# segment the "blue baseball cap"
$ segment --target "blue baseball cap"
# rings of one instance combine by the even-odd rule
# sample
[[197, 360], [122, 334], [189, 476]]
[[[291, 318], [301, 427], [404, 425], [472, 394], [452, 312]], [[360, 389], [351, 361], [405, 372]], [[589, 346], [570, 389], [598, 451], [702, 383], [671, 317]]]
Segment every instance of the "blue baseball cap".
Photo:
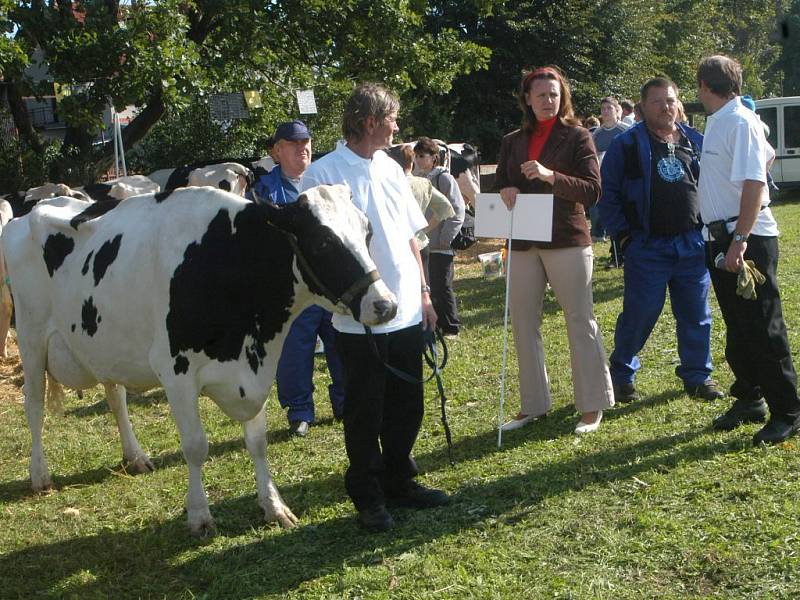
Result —
[[295, 141], [300, 140], [311, 139], [312, 136], [305, 123], [299, 120], [293, 120], [293, 121], [280, 124], [277, 128], [273, 137], [273, 142], [276, 143], [281, 140]]
[[743, 106], [744, 106], [754, 112], [756, 111], [756, 107], [755, 103], [753, 99], [750, 95], [743, 95], [740, 99]]

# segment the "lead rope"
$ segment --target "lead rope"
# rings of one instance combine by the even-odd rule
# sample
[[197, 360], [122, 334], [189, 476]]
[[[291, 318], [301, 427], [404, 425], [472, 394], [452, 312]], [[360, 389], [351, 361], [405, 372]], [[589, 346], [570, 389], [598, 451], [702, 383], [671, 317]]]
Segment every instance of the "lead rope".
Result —
[[[425, 384], [435, 377], [437, 386], [440, 403], [441, 422], [444, 428], [448, 451], [448, 459], [451, 466], [455, 465], [452, 454], [452, 437], [446, 414], [446, 396], [441, 374], [447, 363], [449, 355], [447, 345], [440, 329], [436, 328], [435, 333], [427, 330], [423, 332], [425, 344], [423, 355], [425, 361], [432, 370], [431, 375], [423, 379], [419, 379], [401, 370], [394, 367], [383, 361], [378, 350], [370, 327], [364, 326], [368, 342], [377, 358], [381, 361], [386, 369], [401, 380], [414, 384]], [[441, 364], [438, 363], [437, 340], [442, 344], [442, 359]]]

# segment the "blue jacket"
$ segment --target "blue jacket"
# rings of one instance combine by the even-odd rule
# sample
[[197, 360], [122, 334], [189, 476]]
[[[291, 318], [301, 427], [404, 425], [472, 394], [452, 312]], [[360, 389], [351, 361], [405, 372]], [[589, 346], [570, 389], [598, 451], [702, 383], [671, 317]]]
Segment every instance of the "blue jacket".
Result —
[[265, 174], [260, 176], [253, 186], [255, 192], [252, 196], [248, 193], [248, 198], [257, 201], [266, 201], [268, 200], [277, 205], [284, 205], [292, 202], [285, 191], [280, 165], [276, 165], [272, 170]]
[[[641, 122], [614, 138], [605, 155], [601, 167], [602, 194], [598, 204], [601, 222], [608, 233], [615, 238], [639, 230], [649, 234], [651, 197], [651, 151], [649, 137], [645, 124]], [[698, 173], [703, 137], [699, 132], [689, 126], [677, 123], [678, 127], [689, 141], [693, 149], [692, 170]]]

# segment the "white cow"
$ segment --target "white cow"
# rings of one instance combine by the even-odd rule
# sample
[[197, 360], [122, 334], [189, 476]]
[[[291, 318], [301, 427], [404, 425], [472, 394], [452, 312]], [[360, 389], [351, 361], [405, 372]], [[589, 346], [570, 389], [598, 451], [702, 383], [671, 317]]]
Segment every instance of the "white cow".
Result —
[[124, 459], [143, 472], [153, 465], [136, 440], [128, 419], [124, 390], [163, 386], [180, 434], [183, 452], [189, 467], [188, 520], [191, 531], [200, 534], [215, 529], [202, 482], [202, 468], [209, 447], [198, 412], [198, 394], [210, 396], [228, 416], [243, 423], [246, 446], [255, 464], [258, 500], [267, 520], [289, 527], [298, 521], [276, 491], [266, 459], [265, 400], [273, 381], [283, 341], [295, 316], [314, 303], [342, 312], [349, 310], [364, 324], [373, 325], [391, 320], [397, 311], [396, 300], [379, 277], [365, 244], [368, 228], [366, 217], [352, 205], [347, 186], [323, 186], [306, 191], [296, 203], [283, 207], [256, 204], [224, 191], [207, 188], [188, 188], [131, 198], [123, 202], [92, 204], [64, 197], [39, 203], [27, 217], [11, 221], [1, 235], [14, 293], [22, 307], [17, 316], [18, 341], [25, 375], [25, 406], [32, 435], [31, 482], [35, 491], [52, 485], [42, 445], [43, 393], [45, 371], [68, 387], [81, 389], [103, 383], [120, 430]]

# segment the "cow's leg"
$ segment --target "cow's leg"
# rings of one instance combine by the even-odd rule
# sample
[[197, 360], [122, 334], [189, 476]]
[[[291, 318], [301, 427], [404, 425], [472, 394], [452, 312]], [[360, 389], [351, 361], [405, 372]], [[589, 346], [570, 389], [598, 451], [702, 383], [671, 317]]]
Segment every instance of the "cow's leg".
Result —
[[276, 521], [282, 526], [288, 528], [292, 527], [298, 522], [297, 518], [283, 501], [273, 481], [266, 455], [267, 442], [266, 437], [266, 426], [265, 407], [262, 407], [258, 414], [252, 419], [243, 423], [244, 435], [246, 446], [254, 463], [259, 504], [264, 511], [266, 522]]
[[215, 525], [210, 513], [207, 499], [202, 480], [202, 467], [208, 455], [208, 442], [198, 410], [198, 395], [196, 390], [189, 390], [184, 386], [165, 387], [172, 414], [178, 428], [183, 453], [188, 466], [189, 476], [189, 483], [186, 506], [188, 515], [188, 524], [191, 532], [196, 535], [210, 535], [215, 533]]
[[25, 385], [24, 383], [25, 410], [32, 439], [30, 466], [30, 476], [33, 490], [39, 492], [50, 488], [52, 484], [46, 459], [43, 452], [42, 435], [44, 412], [45, 386], [45, 362], [44, 357], [27, 355], [23, 350], [22, 354]]
[[122, 385], [116, 385], [104, 384], [107, 400], [116, 420], [120, 435], [124, 462], [135, 471], [139, 473], [152, 472], [154, 467], [148, 456], [141, 448], [130, 423], [126, 399], [126, 390]]

